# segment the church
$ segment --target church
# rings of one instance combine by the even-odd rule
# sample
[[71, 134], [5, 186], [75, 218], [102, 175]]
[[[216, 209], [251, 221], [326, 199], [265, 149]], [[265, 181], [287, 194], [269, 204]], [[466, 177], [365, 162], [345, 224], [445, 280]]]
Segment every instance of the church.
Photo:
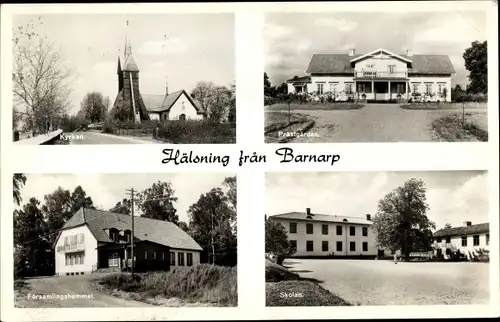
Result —
[[124, 56], [122, 66], [120, 55], [118, 58], [118, 65], [117, 69], [118, 81], [118, 93], [113, 106], [115, 113], [115, 117], [121, 120], [132, 120], [136, 123], [151, 120], [174, 120], [203, 119], [205, 116], [205, 112], [199, 103], [192, 98], [184, 89], [169, 93], [167, 82], [164, 94], [141, 94], [139, 83], [139, 69], [133, 57], [130, 39], [126, 35]]

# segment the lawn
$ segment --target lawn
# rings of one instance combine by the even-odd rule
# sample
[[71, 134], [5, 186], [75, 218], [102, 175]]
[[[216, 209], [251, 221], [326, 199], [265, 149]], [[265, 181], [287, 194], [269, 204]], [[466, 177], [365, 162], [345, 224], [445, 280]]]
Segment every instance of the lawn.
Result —
[[444, 102], [440, 103], [434, 102], [427, 103], [408, 103], [399, 106], [403, 109], [414, 110], [456, 110], [464, 108], [467, 109], [483, 109], [487, 108], [487, 103], [464, 103], [466, 104], [458, 103]]
[[271, 112], [265, 113], [265, 128], [264, 130], [266, 143], [283, 143], [288, 142], [294, 138], [290, 137], [281, 136], [282, 133], [305, 133], [314, 126], [315, 121], [307, 115], [298, 113], [291, 113], [290, 115], [286, 112]]
[[454, 114], [442, 116], [433, 121], [431, 125], [434, 132], [441, 141], [455, 142], [460, 141], [475, 141], [488, 142], [487, 122], [484, 119], [483, 115], [476, 113], [465, 113], [465, 123], [463, 120], [461, 114]]
[[120, 273], [107, 276], [102, 278], [98, 284], [114, 295], [131, 298], [135, 300], [157, 305], [163, 305], [173, 302], [178, 303], [174, 306], [189, 306], [194, 303], [201, 304], [207, 304], [211, 306], [237, 306], [237, 267], [226, 267], [215, 265], [201, 264], [189, 267], [176, 267], [167, 272], [155, 272], [140, 274], [136, 274], [133, 279], [129, 273]]
[[[360, 109], [365, 105], [354, 103], [344, 103], [338, 102], [340, 103], [306, 103], [302, 104], [298, 103], [294, 103], [290, 104], [290, 110], [347, 110]], [[289, 111], [289, 106], [285, 103], [280, 103], [265, 107], [269, 111]]]
[[290, 272], [284, 267], [266, 259], [266, 306], [350, 306], [351, 304], [320, 286], [318, 281], [311, 279], [302, 278], [297, 274]]

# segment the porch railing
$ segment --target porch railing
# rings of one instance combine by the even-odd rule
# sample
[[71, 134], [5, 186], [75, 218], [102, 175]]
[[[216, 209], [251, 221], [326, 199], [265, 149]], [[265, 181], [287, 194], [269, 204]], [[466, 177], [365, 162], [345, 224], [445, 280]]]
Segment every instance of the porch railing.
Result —
[[406, 71], [397, 71], [393, 72], [383, 71], [355, 71], [354, 73], [354, 77], [357, 78], [377, 79], [378, 78], [405, 78], [409, 77], [406, 75], [408, 75]]

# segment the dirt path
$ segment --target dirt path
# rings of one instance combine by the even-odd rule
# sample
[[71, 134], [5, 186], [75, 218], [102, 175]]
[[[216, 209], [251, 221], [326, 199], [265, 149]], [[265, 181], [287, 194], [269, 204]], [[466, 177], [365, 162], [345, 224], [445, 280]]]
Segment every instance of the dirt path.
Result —
[[[43, 277], [26, 280], [28, 288], [20, 292], [16, 291], [15, 303], [15, 307], [41, 308], [49, 308], [62, 307], [66, 308], [99, 307], [137, 307], [152, 306], [142, 302], [127, 300], [109, 295], [98, 291], [91, 283], [95, 283], [95, 279], [101, 276], [97, 275], [81, 276]], [[60, 298], [39, 298], [43, 295], [51, 295], [60, 296]], [[81, 298], [70, 298], [76, 296]]]

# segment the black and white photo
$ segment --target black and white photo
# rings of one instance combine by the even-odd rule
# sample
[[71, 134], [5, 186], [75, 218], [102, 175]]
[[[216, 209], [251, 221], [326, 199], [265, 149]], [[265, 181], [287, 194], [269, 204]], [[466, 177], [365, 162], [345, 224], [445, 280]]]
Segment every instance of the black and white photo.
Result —
[[265, 233], [266, 261], [266, 306], [428, 305], [489, 304], [490, 235], [488, 190], [488, 176], [486, 171], [431, 171], [427, 172], [266, 172]]
[[14, 177], [14, 272], [15, 306], [23, 308], [88, 307], [195, 306], [200, 307], [237, 306], [237, 246], [236, 223], [237, 184], [235, 175], [221, 173], [173, 174], [29, 174], [16, 173]]
[[234, 39], [234, 15], [230, 13], [204, 14], [60, 14], [14, 15], [12, 41], [13, 138], [16, 144], [143, 144], [165, 143], [184, 144], [217, 143], [236, 143], [236, 109]]
[[264, 77], [265, 143], [391, 142], [472, 141], [488, 141], [487, 116], [488, 71], [487, 54], [488, 27], [485, 10], [459, 10], [455, 8], [439, 11], [404, 11], [402, 3], [395, 2], [394, 7], [402, 10], [393, 12], [285, 13], [269, 13], [265, 15], [264, 32]]

